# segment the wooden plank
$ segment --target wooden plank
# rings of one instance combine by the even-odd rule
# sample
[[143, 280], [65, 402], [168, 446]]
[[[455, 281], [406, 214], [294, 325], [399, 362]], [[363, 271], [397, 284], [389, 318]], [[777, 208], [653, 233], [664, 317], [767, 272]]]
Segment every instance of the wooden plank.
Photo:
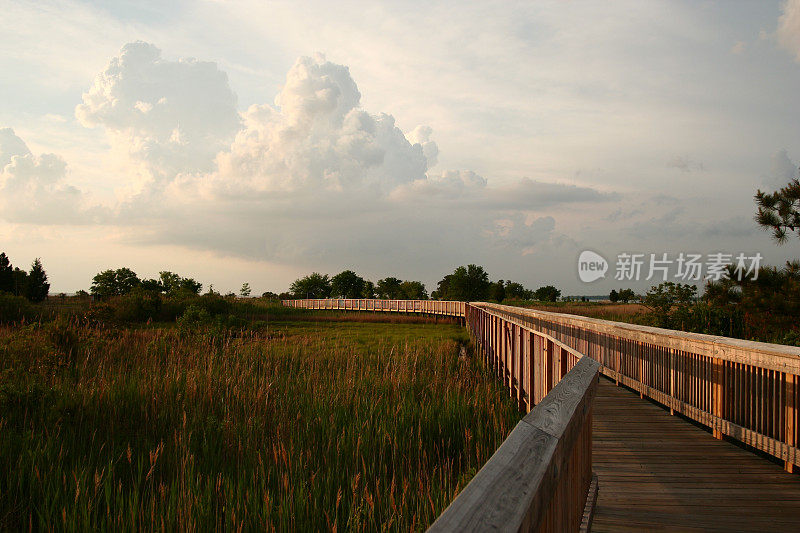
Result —
[[597, 473], [600, 487], [592, 527], [593, 532], [632, 530], [795, 531], [800, 513], [800, 476], [787, 474], [781, 467], [728, 442], [714, 439], [712, 435], [669, 415], [655, 404], [641, 401], [636, 393], [614, 386], [612, 381], [601, 378], [593, 409], [593, 470]]
[[687, 403], [645, 386], [633, 379], [626, 376], [612, 376], [607, 372], [603, 373], [613, 378], [618, 377], [622, 384], [637, 391], [644, 390], [646, 395], [665, 406], [673, 408], [677, 412], [710, 428], [717, 429], [726, 435], [784, 461], [788, 461], [800, 467], [800, 449], [759, 433], [751, 429], [733, 423], [727, 420], [720, 419], [712, 414], [701, 410]]

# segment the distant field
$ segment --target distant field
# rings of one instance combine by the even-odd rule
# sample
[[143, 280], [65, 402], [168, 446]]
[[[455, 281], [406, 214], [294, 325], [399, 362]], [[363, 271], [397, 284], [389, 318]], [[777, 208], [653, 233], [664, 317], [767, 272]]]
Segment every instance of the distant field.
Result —
[[607, 320], [638, 323], [649, 310], [642, 305], [637, 303], [580, 302], [535, 303], [529, 302], [503, 302], [504, 304], [515, 305], [545, 311], [585, 316]]
[[459, 349], [467, 340], [463, 327], [417, 323], [410, 316], [395, 323], [334, 321], [329, 314], [313, 321], [308, 313], [275, 312], [255, 330], [183, 329], [171, 326], [101, 328], [60, 321], [22, 327], [0, 326], [0, 530], [56, 529], [173, 529], [421, 530], [430, 524], [496, 449], [520, 417], [502, 386], [483, 372], [475, 358], [459, 358]]

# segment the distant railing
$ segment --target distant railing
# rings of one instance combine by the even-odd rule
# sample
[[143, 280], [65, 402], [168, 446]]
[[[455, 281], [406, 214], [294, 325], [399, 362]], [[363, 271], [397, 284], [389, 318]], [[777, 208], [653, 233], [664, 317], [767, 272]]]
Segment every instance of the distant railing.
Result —
[[284, 300], [283, 305], [290, 307], [325, 310], [340, 310], [386, 312], [402, 312], [421, 313], [462, 317], [465, 315], [465, 302], [455, 301], [425, 300], [396, 300], [374, 299], [307, 299], [303, 300]]

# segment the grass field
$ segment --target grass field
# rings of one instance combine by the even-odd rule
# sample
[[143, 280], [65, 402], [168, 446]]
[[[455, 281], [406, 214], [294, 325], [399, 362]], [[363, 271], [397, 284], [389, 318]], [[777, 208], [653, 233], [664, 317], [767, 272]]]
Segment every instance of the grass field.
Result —
[[596, 302], [554, 302], [552, 303], [511, 303], [507, 305], [518, 305], [544, 311], [577, 315], [613, 321], [636, 323], [642, 323], [649, 310], [639, 303], [618, 303]]
[[56, 529], [277, 530], [421, 530], [429, 525], [499, 445], [520, 417], [501, 385], [484, 372], [473, 357], [458, 357], [467, 340], [464, 329], [456, 325], [395, 318], [396, 323], [336, 321], [329, 315], [313, 321], [307, 313], [276, 312], [256, 330], [188, 329], [156, 325], [111, 328], [79, 324], [77, 318], [24, 326], [0, 326], [0, 530]]

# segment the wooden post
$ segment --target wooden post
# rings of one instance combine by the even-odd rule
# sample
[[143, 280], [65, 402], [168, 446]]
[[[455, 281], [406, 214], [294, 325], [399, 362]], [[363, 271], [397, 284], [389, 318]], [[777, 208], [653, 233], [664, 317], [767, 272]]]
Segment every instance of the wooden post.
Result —
[[529, 396], [528, 381], [529, 377], [527, 355], [528, 348], [527, 343], [527, 330], [520, 328], [520, 362], [521, 382], [520, 387], [521, 393], [520, 397], [521, 399], [520, 407], [522, 411], [526, 413], [529, 412]]
[[[795, 423], [796, 415], [795, 405], [797, 397], [797, 389], [798, 377], [792, 374], [786, 374], [786, 391], [785, 400], [786, 404], [785, 425], [785, 442], [789, 445], [794, 447], [798, 444], [795, 437], [796, 431]], [[785, 460], [785, 470], [791, 473], [797, 470], [793, 461]]]
[[644, 351], [642, 346], [640, 342], [636, 341], [633, 344], [635, 357], [638, 362], [638, 375], [640, 399], [644, 399], [644, 385], [645, 381], [644, 376]]
[[492, 368], [494, 368], [495, 375], [499, 378], [500, 376], [500, 359], [497, 355], [497, 341], [498, 337], [497, 330], [497, 317], [493, 316], [491, 317], [492, 323]]
[[509, 392], [511, 397], [515, 399], [517, 394], [516, 385], [516, 343], [516, 330], [517, 326], [515, 324], [511, 324], [507, 329], [507, 333], [509, 338], [508, 349], [509, 371]]
[[534, 334], [531, 332], [527, 332], [526, 335], [527, 354], [526, 352], [527, 378], [526, 387], [528, 396], [528, 400], [527, 404], [529, 413], [532, 410], [535, 404], [534, 393], [534, 379], [535, 374], [534, 357]]
[[533, 398], [534, 405], [537, 405], [542, 399], [541, 391], [542, 387], [541, 356], [542, 352], [542, 340], [540, 336], [534, 334], [533, 339], [533, 347], [531, 359], [532, 360], [533, 374], [532, 384]]
[[545, 384], [545, 388], [542, 394], [547, 395], [554, 386], [553, 372], [554, 366], [554, 345], [552, 341], [548, 339], [546, 343], [546, 352], [544, 360], [544, 367], [546, 374], [544, 382]]
[[[720, 419], [724, 419], [724, 388], [723, 384], [724, 376], [724, 364], [722, 360], [715, 358], [712, 361], [712, 396], [713, 414]], [[712, 432], [715, 439], [723, 439], [723, 432], [717, 427], [713, 427]]]
[[676, 357], [674, 349], [670, 349], [669, 369], [670, 375], [670, 397], [671, 401], [670, 406], [670, 414], [674, 416], [675, 387]]
[[525, 396], [524, 391], [525, 369], [525, 356], [524, 329], [518, 326], [516, 342], [518, 347], [517, 359], [518, 363], [517, 401], [520, 411], [525, 412]]

